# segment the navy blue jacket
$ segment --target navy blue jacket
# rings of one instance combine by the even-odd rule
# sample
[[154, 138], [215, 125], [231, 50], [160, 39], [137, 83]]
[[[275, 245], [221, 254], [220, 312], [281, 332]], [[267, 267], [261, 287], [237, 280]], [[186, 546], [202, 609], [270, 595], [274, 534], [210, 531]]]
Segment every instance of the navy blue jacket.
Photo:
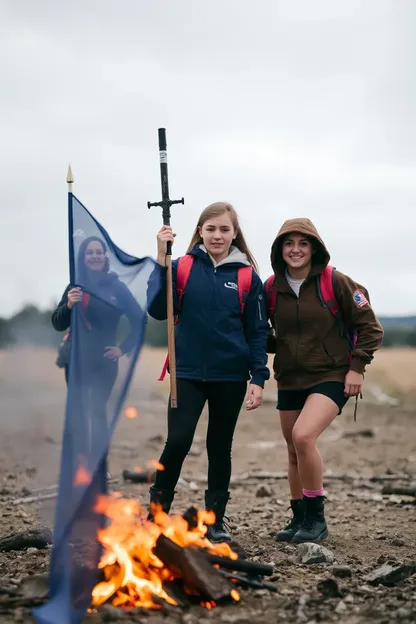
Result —
[[[85, 348], [91, 350], [100, 356], [104, 354], [105, 347], [117, 345], [117, 331], [121, 317], [125, 315], [129, 320], [130, 328], [129, 334], [119, 346], [123, 354], [130, 352], [136, 343], [136, 333], [143, 316], [143, 312], [130, 290], [121, 282], [116, 274], [109, 273], [103, 276], [102, 281], [94, 290], [99, 293], [102, 289], [102, 299], [92, 296], [88, 305], [85, 316], [91, 326], [91, 330], [85, 330], [83, 338]], [[64, 331], [69, 328], [71, 319], [71, 311], [67, 304], [67, 294], [73, 286], [69, 285], [66, 289], [57, 307], [52, 314], [52, 324], [57, 331]]]
[[[182, 300], [179, 321], [175, 329], [176, 365], [178, 378], [215, 382], [224, 381], [245, 381], [251, 378], [252, 383], [263, 387], [270, 374], [268, 369], [266, 348], [268, 331], [261, 278], [253, 271], [251, 288], [242, 316], [237, 287], [237, 276], [238, 268], [249, 264], [245, 255], [236, 248], [232, 248], [230, 255], [215, 267], [210, 257], [202, 247], [196, 247], [190, 252], [194, 257], [194, 262]], [[149, 279], [148, 288], [149, 299], [154, 299], [149, 307], [149, 314], [158, 321], [167, 319], [166, 292], [167, 269], [158, 265]], [[172, 262], [174, 313], [178, 314], [178, 300], [176, 286], [176, 275], [178, 260]], [[155, 293], [160, 278], [163, 286]]]

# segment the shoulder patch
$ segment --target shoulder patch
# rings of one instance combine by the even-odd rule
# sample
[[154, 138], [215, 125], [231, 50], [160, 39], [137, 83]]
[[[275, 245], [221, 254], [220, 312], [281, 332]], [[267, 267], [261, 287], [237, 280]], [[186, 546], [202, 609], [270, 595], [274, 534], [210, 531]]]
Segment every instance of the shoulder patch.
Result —
[[365, 295], [362, 290], [356, 290], [353, 294], [353, 299], [357, 307], [361, 308], [367, 305], [369, 305], [369, 303]]

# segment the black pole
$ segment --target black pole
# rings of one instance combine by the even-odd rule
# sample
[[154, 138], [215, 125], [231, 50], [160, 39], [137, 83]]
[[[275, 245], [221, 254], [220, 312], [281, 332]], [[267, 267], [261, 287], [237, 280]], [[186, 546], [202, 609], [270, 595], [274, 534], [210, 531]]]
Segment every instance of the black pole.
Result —
[[[174, 317], [173, 292], [172, 261], [172, 244], [168, 242], [166, 251], [165, 264], [167, 271], [166, 285], [167, 307], [168, 341], [168, 348], [170, 379], [170, 402], [172, 408], [177, 408], [176, 367], [175, 344], [174, 328], [175, 324]], [[148, 203], [148, 208], [155, 206], [162, 207], [162, 216], [164, 225], [170, 226], [170, 207], [174, 204], [184, 204], [184, 197], [180, 200], [171, 200], [169, 197], [168, 172], [167, 153], [166, 130], [159, 127], [158, 131], [162, 198], [161, 202]]]
[[[160, 165], [161, 188], [162, 192], [162, 202], [148, 202], [148, 208], [155, 207], [162, 207], [162, 217], [164, 225], [170, 225], [171, 212], [170, 211], [171, 206], [175, 204], [184, 204], [184, 197], [180, 200], [170, 200], [169, 195], [168, 168], [167, 152], [166, 129], [164, 128], [159, 128], [158, 131]], [[167, 255], [171, 255], [171, 243], [167, 243]]]

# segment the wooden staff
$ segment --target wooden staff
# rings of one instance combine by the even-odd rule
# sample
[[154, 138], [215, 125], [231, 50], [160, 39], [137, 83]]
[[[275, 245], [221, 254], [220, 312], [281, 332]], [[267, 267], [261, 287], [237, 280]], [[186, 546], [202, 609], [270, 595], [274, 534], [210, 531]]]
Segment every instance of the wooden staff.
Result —
[[[167, 313], [168, 335], [168, 349], [170, 380], [170, 397], [171, 407], [176, 409], [177, 405], [176, 370], [175, 343], [174, 330], [173, 291], [172, 276], [172, 245], [168, 241], [165, 263], [167, 270]], [[152, 203], [148, 202], [148, 208], [155, 206], [162, 207], [162, 212], [163, 224], [170, 226], [170, 207], [174, 204], [184, 204], [184, 197], [180, 200], [170, 200], [169, 195], [168, 174], [167, 153], [166, 130], [159, 127], [158, 131], [161, 181], [162, 197], [162, 201]]]

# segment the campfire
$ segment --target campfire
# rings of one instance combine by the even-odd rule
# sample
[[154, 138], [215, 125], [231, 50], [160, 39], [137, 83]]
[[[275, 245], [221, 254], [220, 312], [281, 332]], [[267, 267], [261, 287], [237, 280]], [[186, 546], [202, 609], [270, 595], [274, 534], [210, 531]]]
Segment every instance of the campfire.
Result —
[[96, 512], [108, 517], [108, 526], [98, 532], [98, 539], [104, 550], [99, 564], [101, 579], [93, 589], [91, 607], [97, 608], [105, 603], [125, 609], [137, 608], [160, 609], [164, 604], [177, 605], [196, 602], [209, 609], [220, 604], [238, 602], [241, 596], [235, 587], [265, 587], [275, 591], [276, 587], [262, 581], [260, 577], [272, 574], [273, 566], [240, 559], [227, 543], [213, 545], [205, 536], [207, 525], [215, 521], [215, 513], [190, 508], [184, 515], [167, 516], [158, 505], [152, 505], [153, 522], [147, 521], [147, 512], [135, 500], [123, 498], [121, 494], [99, 497], [95, 508]]

